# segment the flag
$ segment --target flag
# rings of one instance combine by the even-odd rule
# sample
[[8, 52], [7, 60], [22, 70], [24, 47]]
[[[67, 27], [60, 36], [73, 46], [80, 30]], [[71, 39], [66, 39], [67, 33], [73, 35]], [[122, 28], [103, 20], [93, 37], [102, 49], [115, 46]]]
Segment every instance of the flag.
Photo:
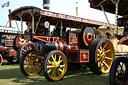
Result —
[[9, 5], [9, 1], [6, 3], [1, 5], [2, 7], [2, 8], [10, 6]]

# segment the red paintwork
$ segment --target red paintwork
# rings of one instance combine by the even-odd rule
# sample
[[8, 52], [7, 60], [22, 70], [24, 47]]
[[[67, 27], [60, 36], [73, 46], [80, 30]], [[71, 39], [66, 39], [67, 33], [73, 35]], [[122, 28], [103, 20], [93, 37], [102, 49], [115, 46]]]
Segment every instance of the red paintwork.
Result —
[[14, 40], [5, 40], [5, 46], [14, 46]]
[[23, 43], [30, 42], [27, 40], [23, 39], [19, 37], [17, 38], [16, 39], [16, 47], [20, 47]]
[[59, 50], [63, 52], [67, 47], [67, 43], [64, 41], [58, 41], [55, 43], [57, 50]]
[[12, 47], [8, 47], [0, 46], [0, 50], [1, 52], [5, 52], [7, 50], [12, 49]]
[[68, 45], [67, 49], [68, 48], [70, 50], [79, 50], [78, 46], [76, 45]]
[[[52, 37], [40, 36], [34, 36], [33, 38], [46, 42], [51, 43], [53, 43], [57, 42], [59, 39], [59, 37]], [[50, 39], [51, 38], [53, 38], [53, 41], [51, 42]]]
[[[86, 33], [86, 35], [84, 32], [83, 37], [84, 42], [86, 45], [87, 47], [91, 41], [95, 39], [95, 34], [93, 34], [93, 35], [91, 33]], [[89, 39], [89, 35], [91, 34], [93, 36], [91, 38], [92, 39]]]
[[17, 54], [17, 52], [15, 51], [11, 52], [9, 52], [9, 56], [16, 56]]
[[89, 62], [89, 52], [80, 52], [80, 62]]
[[124, 36], [126, 37], [122, 37], [119, 41], [118, 44], [121, 44], [128, 45], [128, 36]]

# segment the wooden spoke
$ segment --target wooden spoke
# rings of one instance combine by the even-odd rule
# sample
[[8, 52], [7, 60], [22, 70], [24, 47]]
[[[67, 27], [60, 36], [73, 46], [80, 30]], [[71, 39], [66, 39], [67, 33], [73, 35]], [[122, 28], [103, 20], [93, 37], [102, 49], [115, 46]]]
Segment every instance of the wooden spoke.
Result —
[[28, 66], [24, 69], [26, 70], [30, 65], [28, 63]]
[[47, 65], [47, 68], [54, 68], [54, 66], [52, 65]]
[[109, 68], [110, 68], [109, 65], [108, 65], [103, 61], [104, 64]]
[[104, 71], [104, 67], [102, 66], [101, 65], [101, 70]]
[[59, 62], [59, 65], [62, 61], [61, 59]]
[[56, 77], [56, 73], [54, 73], [54, 79]]
[[107, 45], [107, 42], [104, 46], [102, 52], [104, 50]]
[[51, 72], [51, 69], [50, 69], [46, 72], [49, 73]]
[[60, 74], [59, 70], [57, 70], [58, 72], [59, 77], [60, 75]]
[[54, 57], [52, 56], [54, 55], [51, 56], [54, 62], [56, 62]]
[[62, 72], [64, 72], [59, 68], [58, 70]]
[[98, 62], [98, 68], [100, 66], [101, 62]]
[[110, 49], [106, 51], [103, 53], [105, 54], [111, 51], [111, 49]]
[[102, 50], [102, 43], [100, 46], [100, 50]]
[[29, 72], [30, 73], [32, 69], [30, 67]]
[[60, 65], [60, 67], [65, 67], [65, 65]]
[[34, 73], [33, 69], [33, 65], [32, 67], [31, 65], [32, 73]]
[[60, 61], [61, 57], [62, 56], [59, 56], [59, 60], [57, 61]]
[[24, 49], [21, 50], [24, 51], [23, 53], [27, 51]]
[[55, 62], [56, 60], [56, 54], [55, 56]]
[[97, 56], [100, 56], [100, 54], [97, 54]]
[[99, 59], [101, 58], [97, 58], [97, 61], [101, 60]]
[[107, 59], [111, 60], [113, 59], [109, 57], [105, 57], [105, 59]]
[[48, 63], [51, 64], [51, 61], [49, 60], [48, 59]]
[[98, 52], [101, 53], [100, 49], [98, 49]]
[[53, 76], [55, 74], [55, 70], [53, 70], [53, 72], [51, 76]]
[[37, 67], [34, 65], [36, 71], [38, 71]]
[[34, 63], [34, 65], [42, 66], [41, 65], [41, 63]]

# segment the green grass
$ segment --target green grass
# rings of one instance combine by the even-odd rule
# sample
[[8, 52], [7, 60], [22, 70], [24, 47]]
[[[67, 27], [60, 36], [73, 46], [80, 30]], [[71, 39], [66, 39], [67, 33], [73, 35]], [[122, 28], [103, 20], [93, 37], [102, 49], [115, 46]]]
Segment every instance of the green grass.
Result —
[[42, 71], [39, 75], [33, 76], [25, 77], [21, 72], [19, 68], [19, 64], [17, 64], [11, 65], [7, 63], [9, 62], [4, 62], [0, 67], [0, 84], [3, 85], [109, 85], [108, 82], [109, 82], [108, 79], [108, 74], [98, 75], [93, 74], [90, 70], [85, 69], [75, 70], [68, 70], [65, 76], [62, 80], [54, 82], [50, 82], [45, 79], [45, 76], [44, 78]]

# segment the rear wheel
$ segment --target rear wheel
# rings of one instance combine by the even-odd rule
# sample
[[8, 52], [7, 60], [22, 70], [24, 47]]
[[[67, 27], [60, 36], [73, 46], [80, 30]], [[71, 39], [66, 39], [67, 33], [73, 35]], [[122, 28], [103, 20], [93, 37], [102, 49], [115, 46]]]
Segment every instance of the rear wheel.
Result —
[[29, 50], [34, 49], [34, 45], [31, 43], [28, 42], [23, 44], [19, 47], [18, 51], [18, 55], [17, 55], [19, 62], [21, 58], [25, 52]]
[[90, 57], [89, 66], [91, 71], [96, 74], [108, 73], [110, 70], [111, 65], [113, 61], [115, 58], [115, 53], [114, 48], [110, 40], [106, 38], [98, 38], [94, 40], [90, 43], [89, 48]]
[[22, 57], [20, 63], [20, 69], [22, 73], [26, 76], [32, 76], [36, 75], [40, 73], [42, 69], [42, 62], [41, 62], [43, 57], [41, 56], [36, 55], [35, 50], [30, 50], [26, 52]]
[[128, 59], [125, 57], [119, 57], [115, 59], [111, 67], [109, 75], [109, 84], [112, 85], [128, 85]]
[[61, 80], [64, 76], [67, 70], [67, 61], [66, 57], [61, 51], [55, 50], [50, 52], [49, 52], [47, 56], [45, 58], [43, 64], [43, 72], [46, 79], [50, 81], [54, 81]]

